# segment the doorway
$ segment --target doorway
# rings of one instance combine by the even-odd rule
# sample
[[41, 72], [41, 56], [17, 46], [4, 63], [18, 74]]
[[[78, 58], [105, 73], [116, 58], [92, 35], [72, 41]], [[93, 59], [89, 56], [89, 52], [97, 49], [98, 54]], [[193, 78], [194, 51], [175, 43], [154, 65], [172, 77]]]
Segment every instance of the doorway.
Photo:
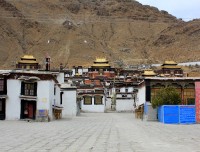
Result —
[[36, 101], [32, 101], [22, 100], [21, 103], [21, 119], [35, 119], [36, 115]]
[[0, 120], [5, 120], [5, 108], [6, 110], [5, 105], [5, 99], [0, 99]]

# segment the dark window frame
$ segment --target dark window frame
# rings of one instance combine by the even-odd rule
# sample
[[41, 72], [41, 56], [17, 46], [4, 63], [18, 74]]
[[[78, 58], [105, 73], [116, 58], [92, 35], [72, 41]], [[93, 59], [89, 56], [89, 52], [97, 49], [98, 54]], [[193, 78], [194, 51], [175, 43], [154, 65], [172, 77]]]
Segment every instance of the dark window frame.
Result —
[[0, 92], [3, 92], [4, 90], [4, 80], [2, 79], [0, 79]]
[[[97, 95], [95, 96], [94, 97], [94, 105], [102, 105], [103, 103], [103, 96]], [[97, 99], [95, 98], [100, 97], [101, 98], [101, 102], [97, 102]]]
[[21, 85], [21, 95], [30, 96], [37, 96], [37, 82], [22, 82]]
[[60, 92], [60, 105], [62, 105], [63, 101], [62, 103], [63, 99], [62, 101], [64, 92]]
[[54, 95], [56, 95], [56, 86], [54, 86]]
[[[92, 97], [90, 96], [84, 96], [84, 105], [92, 105]], [[90, 103], [86, 103], [86, 98], [90, 98]]]

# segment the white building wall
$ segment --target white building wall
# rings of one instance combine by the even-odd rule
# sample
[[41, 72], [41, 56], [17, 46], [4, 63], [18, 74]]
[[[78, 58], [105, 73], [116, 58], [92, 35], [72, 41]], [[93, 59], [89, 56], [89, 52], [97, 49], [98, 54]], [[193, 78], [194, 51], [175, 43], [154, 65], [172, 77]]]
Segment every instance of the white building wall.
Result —
[[64, 83], [64, 73], [60, 72], [57, 77], [57, 79], [60, 84]]
[[125, 92], [125, 87], [121, 87], [123, 88], [120, 88], [120, 92]]
[[138, 88], [138, 91], [136, 101], [136, 107], [138, 107], [138, 106], [143, 104], [147, 101], [145, 101], [146, 91], [146, 87], [144, 86], [142, 86]]
[[54, 100], [54, 82], [52, 81], [38, 81], [37, 86], [37, 110], [48, 110], [48, 113], [51, 120], [53, 116], [52, 115], [52, 104]]
[[78, 69], [78, 72], [81, 76], [83, 73], [83, 69]]
[[50, 80], [50, 85], [49, 94], [50, 98], [49, 103], [49, 115], [51, 119], [54, 119], [52, 106], [55, 100], [57, 104], [57, 101], [59, 103], [60, 102], [59, 98], [60, 100], [59, 95], [60, 90], [58, 86], [56, 86], [56, 94], [54, 94], [55, 81], [54, 83], [53, 79], [51, 82]]
[[83, 68], [83, 72], [88, 72], [88, 68]]
[[119, 112], [132, 112], [134, 109], [134, 105], [133, 107], [134, 101], [134, 99], [117, 99], [116, 102], [116, 111]]
[[8, 98], [6, 100], [6, 119], [9, 120], [16, 120], [20, 119], [21, 107], [21, 99], [19, 98], [21, 91], [21, 81], [17, 80], [7, 80], [7, 94]]
[[121, 89], [120, 87], [120, 92], [126, 92], [126, 89], [128, 89], [128, 92], [133, 92], [133, 87], [122, 87]]
[[111, 110], [111, 105], [112, 103], [111, 98], [107, 98], [106, 103], [106, 110]]
[[60, 93], [61, 91], [59, 86], [57, 85], [54, 86], [56, 90], [56, 92], [54, 96], [54, 100], [52, 101], [52, 105], [61, 106], [60, 103]]
[[75, 74], [75, 69], [72, 69], [72, 76], [76, 75]]
[[62, 90], [63, 93], [62, 98], [62, 104], [63, 108], [62, 115], [63, 119], [65, 117], [72, 117], [77, 115], [77, 104], [76, 100], [77, 96], [76, 93], [76, 89], [70, 90], [69, 90], [65, 89], [67, 90]]
[[84, 98], [81, 102], [81, 110], [85, 112], [105, 112], [106, 107], [105, 104], [105, 97], [102, 98], [102, 105], [95, 105], [94, 102], [94, 96], [92, 99], [92, 105], [84, 105]]
[[133, 92], [134, 88], [132, 87], [128, 87], [128, 92]]

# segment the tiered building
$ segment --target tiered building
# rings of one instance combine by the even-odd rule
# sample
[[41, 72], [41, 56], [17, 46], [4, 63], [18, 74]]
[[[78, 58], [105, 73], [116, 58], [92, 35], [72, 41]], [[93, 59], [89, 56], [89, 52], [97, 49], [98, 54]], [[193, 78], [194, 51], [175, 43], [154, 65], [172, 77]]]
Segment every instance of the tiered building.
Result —
[[[42, 70], [38, 70], [39, 65], [35, 58], [31, 55], [24, 55], [21, 59], [16, 65], [17, 69], [5, 71], [5, 70], [0, 71], [0, 119], [15, 120], [23, 119], [43, 121], [47, 121], [62, 117], [61, 116], [61, 111], [62, 111], [64, 117], [69, 116], [76, 115], [77, 111], [76, 96], [76, 87], [72, 87], [70, 86], [66, 87], [62, 87], [64, 82], [64, 72], [60, 71], [50, 71], [50, 62], [46, 62], [46, 69]], [[71, 103], [66, 106], [66, 102], [70, 99]], [[60, 113], [58, 116], [58, 111], [60, 111]], [[69, 98], [69, 94], [72, 96]]]
[[35, 57], [32, 55], [25, 55], [22, 57], [21, 58], [18, 62], [17, 61], [16, 68], [19, 69], [34, 70], [38, 70], [40, 67], [39, 63], [37, 62]]
[[183, 71], [180, 65], [179, 67], [178, 64], [176, 62], [172, 61], [166, 61], [162, 64], [161, 69], [159, 72], [160, 75], [166, 77], [183, 77]]
[[91, 68], [88, 69], [88, 74], [89, 78], [94, 78], [98, 77], [107, 78], [113, 77], [111, 78], [115, 77], [115, 69], [110, 67], [109, 61], [105, 58], [96, 58], [96, 59], [91, 67]]

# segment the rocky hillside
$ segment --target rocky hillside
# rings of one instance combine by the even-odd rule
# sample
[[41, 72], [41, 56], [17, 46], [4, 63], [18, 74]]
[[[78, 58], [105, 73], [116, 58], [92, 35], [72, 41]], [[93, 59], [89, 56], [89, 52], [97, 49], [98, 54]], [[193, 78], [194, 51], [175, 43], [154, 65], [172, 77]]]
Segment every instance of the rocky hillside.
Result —
[[200, 49], [200, 20], [185, 22], [177, 19], [165, 11], [160, 11], [156, 8], [144, 5], [132, 0], [44, 0], [0, 0], [0, 55], [0, 68], [14, 68], [15, 63], [25, 53], [33, 54], [41, 64], [44, 64], [44, 58], [47, 53], [51, 56], [53, 67], [57, 68], [61, 62], [66, 66], [81, 65], [87, 66], [91, 65], [95, 57], [104, 56], [108, 58], [114, 66], [121, 66], [122, 64], [157, 63], [162, 62], [167, 59], [172, 59], [178, 61], [196, 61], [200, 59], [199, 53]]

